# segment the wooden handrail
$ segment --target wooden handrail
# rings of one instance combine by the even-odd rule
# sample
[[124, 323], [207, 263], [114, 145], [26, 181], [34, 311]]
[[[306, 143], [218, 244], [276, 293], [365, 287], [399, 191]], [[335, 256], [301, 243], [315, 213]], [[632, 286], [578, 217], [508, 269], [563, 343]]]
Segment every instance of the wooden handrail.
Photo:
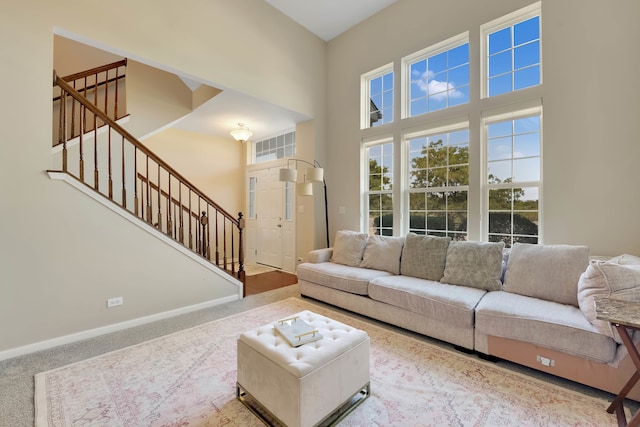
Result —
[[127, 65], [127, 59], [125, 59], [118, 61], [105, 65], [97, 67], [87, 70], [62, 77], [65, 82], [68, 82], [93, 75], [103, 72], [108, 71], [112, 69]]
[[230, 221], [239, 227], [239, 220], [230, 214], [200, 190], [181, 174], [150, 150], [136, 138], [118, 124], [93, 104], [85, 101], [85, 98], [63, 79], [57, 75], [54, 70], [53, 77], [53, 82], [75, 99], [81, 103], [97, 117], [125, 138], [130, 143], [161, 167], [188, 187], [192, 192], [205, 201], [225, 216]]

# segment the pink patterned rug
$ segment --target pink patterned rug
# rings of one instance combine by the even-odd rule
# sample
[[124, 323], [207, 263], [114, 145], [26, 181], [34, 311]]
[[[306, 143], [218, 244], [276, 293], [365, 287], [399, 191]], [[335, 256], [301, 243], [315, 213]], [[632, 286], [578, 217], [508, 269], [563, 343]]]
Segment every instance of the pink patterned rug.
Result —
[[615, 416], [606, 413], [607, 403], [494, 365], [476, 358], [442, 348], [318, 306], [298, 298], [285, 300], [80, 362], [36, 375], [36, 426], [262, 426], [261, 422], [235, 398], [236, 364], [236, 340], [239, 333], [304, 310], [310, 310], [368, 332], [371, 340], [371, 396], [339, 424], [347, 426], [616, 426]]

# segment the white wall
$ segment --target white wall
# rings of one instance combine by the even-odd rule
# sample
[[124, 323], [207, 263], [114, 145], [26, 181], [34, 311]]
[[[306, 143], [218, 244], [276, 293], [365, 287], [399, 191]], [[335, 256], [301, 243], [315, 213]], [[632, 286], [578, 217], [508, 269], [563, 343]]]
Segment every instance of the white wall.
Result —
[[[212, 286], [198, 267], [187, 266], [184, 257], [148, 235], [139, 233], [119, 217], [64, 183], [50, 180], [44, 171], [51, 167], [51, 103], [54, 30], [83, 36], [81, 42], [89, 42], [120, 55], [164, 65], [169, 68], [267, 100], [319, 120], [319, 127], [324, 128], [325, 43], [263, 2], [250, 0], [136, 1], [115, 0], [105, 8], [79, 0], [10, 0], [0, 2], [0, 74], [5, 82], [0, 113], [0, 317], [0, 352], [86, 330], [232, 295], [234, 290]], [[124, 296], [124, 306], [106, 310], [106, 297]], [[245, 21], [239, 29], [237, 22], [238, 16]]]
[[[543, 98], [544, 129], [542, 231], [545, 243], [587, 244], [594, 254], [640, 253], [640, 223], [637, 219], [640, 203], [636, 189], [640, 183], [640, 148], [635, 122], [639, 113], [640, 81], [637, 77], [640, 66], [640, 28], [635, 22], [640, 14], [640, 2], [633, 0], [617, 0], [610, 2], [574, 0], [542, 0], [543, 86], [530, 91], [531, 96]], [[402, 57], [468, 30], [470, 34], [472, 57], [478, 54], [480, 25], [534, 2], [530, 0], [497, 0], [441, 2], [425, 2], [421, 0], [400, 0], [357, 27], [328, 43], [327, 106], [327, 144], [330, 217], [332, 231], [359, 228], [359, 155], [361, 134], [359, 127], [360, 75], [390, 62], [398, 64]], [[381, 126], [365, 132], [367, 136], [390, 131], [396, 136], [413, 123], [411, 119], [388, 126]], [[472, 144], [478, 144], [479, 131], [472, 128]], [[471, 91], [479, 91], [478, 81], [472, 79]], [[479, 117], [470, 117], [470, 123], [479, 123]], [[475, 65], [470, 75], [480, 76]], [[345, 214], [337, 213], [340, 206], [345, 207]], [[475, 214], [468, 221], [481, 221]]]

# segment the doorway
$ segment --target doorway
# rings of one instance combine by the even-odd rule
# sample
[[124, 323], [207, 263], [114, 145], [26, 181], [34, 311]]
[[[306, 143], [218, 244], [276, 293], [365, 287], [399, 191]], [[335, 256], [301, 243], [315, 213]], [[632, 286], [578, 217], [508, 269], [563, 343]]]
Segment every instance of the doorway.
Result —
[[294, 199], [294, 184], [279, 182], [279, 166], [263, 169], [249, 171], [250, 188], [249, 195], [249, 205], [247, 211], [251, 214], [247, 221], [247, 236], [248, 256], [248, 262], [252, 260], [258, 264], [295, 273], [295, 221], [293, 213]]

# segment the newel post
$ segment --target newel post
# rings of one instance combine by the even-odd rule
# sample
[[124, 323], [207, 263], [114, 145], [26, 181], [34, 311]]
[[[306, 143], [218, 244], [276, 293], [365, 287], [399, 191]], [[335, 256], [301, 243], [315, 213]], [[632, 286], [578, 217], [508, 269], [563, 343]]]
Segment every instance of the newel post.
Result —
[[238, 214], [239, 245], [239, 256], [238, 254], [239, 261], [238, 278], [243, 284], [243, 297], [246, 296], [245, 277], [244, 263], [243, 242], [243, 230], [245, 226], [245, 220], [241, 211]]

